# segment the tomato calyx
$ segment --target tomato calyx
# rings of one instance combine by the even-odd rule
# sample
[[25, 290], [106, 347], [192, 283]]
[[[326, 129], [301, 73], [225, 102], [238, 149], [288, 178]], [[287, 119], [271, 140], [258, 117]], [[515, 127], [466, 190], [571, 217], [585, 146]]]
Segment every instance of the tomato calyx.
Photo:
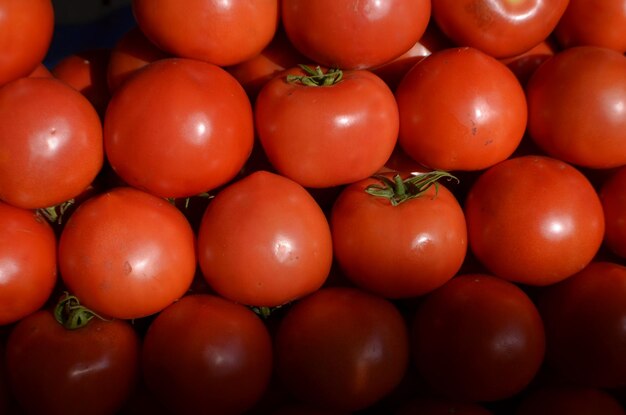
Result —
[[433, 185], [435, 186], [435, 194], [433, 198], [437, 196], [439, 180], [443, 178], [450, 180], [460, 181], [456, 177], [445, 171], [439, 170], [435, 170], [430, 172], [414, 174], [404, 180], [398, 173], [392, 179], [384, 175], [374, 175], [372, 177], [380, 181], [380, 184], [371, 184], [365, 188], [365, 192], [376, 197], [382, 197], [388, 199], [392, 206], [396, 206], [408, 200], [423, 196], [428, 189]]
[[307, 65], [298, 65], [305, 73], [307, 75], [296, 75], [292, 74], [285, 76], [288, 83], [300, 83], [306, 86], [315, 87], [335, 85], [341, 81], [343, 77], [343, 71], [337, 68], [331, 68], [324, 73], [320, 66], [313, 68]]
[[107, 320], [81, 304], [77, 297], [66, 292], [56, 305], [54, 309], [54, 316], [57, 322], [67, 329], [72, 330], [78, 329], [85, 326], [95, 317], [96, 317], [102, 320]]
[[68, 209], [74, 205], [75, 201], [74, 199], [70, 199], [57, 205], [52, 206], [44, 208], [37, 209], [37, 211], [43, 215], [50, 223], [60, 225], [64, 222], [63, 221], [64, 217]]

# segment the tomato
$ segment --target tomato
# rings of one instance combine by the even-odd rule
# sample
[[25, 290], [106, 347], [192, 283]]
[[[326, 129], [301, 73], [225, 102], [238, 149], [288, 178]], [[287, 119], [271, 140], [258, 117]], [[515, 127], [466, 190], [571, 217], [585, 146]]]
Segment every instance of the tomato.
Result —
[[527, 118], [525, 93], [514, 74], [501, 62], [474, 48], [465, 47], [444, 49], [433, 53], [414, 66], [405, 76], [396, 89], [396, 98], [400, 116], [399, 143], [406, 153], [420, 163], [432, 169], [453, 170], [477, 170], [484, 169], [509, 157], [519, 144], [524, 134]]
[[598, 414], [609, 415], [625, 415], [626, 412], [618, 400], [608, 392], [601, 389], [580, 387], [564, 386], [547, 386], [532, 390], [522, 398], [515, 412], [516, 415], [550, 415], [557, 414], [580, 415], [594, 415]]
[[9, 83], [0, 88], [0, 199], [15, 206], [31, 209], [49, 207], [66, 201], [76, 196], [89, 186], [101, 169], [103, 162], [102, 125], [97, 113], [88, 100], [80, 93], [60, 80], [49, 78], [25, 77]]
[[120, 187], [95, 196], [81, 203], [66, 222], [59, 239], [59, 264], [62, 280], [70, 291], [83, 301], [86, 306], [100, 314], [111, 317], [129, 319], [144, 317], [158, 312], [185, 294], [191, 284], [196, 270], [195, 239], [190, 225], [183, 214], [165, 200], [131, 187]]
[[33, 77], [48, 77], [50, 78], [54, 76], [48, 68], [42, 63], [38, 64], [35, 68], [28, 76]]
[[570, 0], [555, 0], [551, 1], [533, 0], [432, 0], [432, 17], [443, 32], [460, 46], [471, 46], [497, 58], [511, 57], [526, 52], [547, 38], [557, 25]]
[[600, 192], [600, 196], [604, 212], [606, 226], [604, 238], [606, 244], [611, 251], [623, 258], [626, 258], [626, 165], [617, 170], [601, 185]]
[[563, 48], [569, 48], [575, 46], [596, 46], [609, 48], [622, 53], [626, 53], [626, 8], [623, 0], [614, 0], [598, 2], [594, 2], [583, 0], [570, 0], [564, 13], [554, 31], [555, 38]]
[[262, 320], [250, 309], [213, 295], [188, 295], [165, 309], [152, 321], [144, 338], [142, 353], [142, 370], [147, 388], [174, 414], [229, 414], [242, 413], [253, 406], [260, 398], [268, 386], [272, 370], [273, 355], [271, 338]]
[[203, 276], [211, 287], [219, 294], [231, 300], [248, 305], [273, 307], [289, 302], [317, 290], [326, 281], [332, 261], [332, 242], [329, 224], [322, 210], [309, 193], [295, 182], [285, 177], [265, 171], [257, 171], [221, 190], [209, 204], [203, 216], [198, 233], [198, 259]]
[[[348, 278], [357, 285], [367, 290], [388, 298], [405, 298], [423, 295], [442, 285], [456, 274], [464, 260], [467, 248], [467, 233], [464, 213], [456, 198], [444, 185], [431, 183], [438, 178], [438, 174], [422, 174], [405, 179], [400, 175], [391, 178], [387, 176], [388, 183], [372, 178], [356, 182], [344, 188], [333, 205], [331, 219], [334, 258]], [[397, 202], [392, 198], [370, 194], [380, 188], [395, 195], [404, 193], [415, 197]], [[427, 189], [420, 193], [421, 186]]]
[[548, 41], [543, 41], [527, 51], [512, 57], [501, 59], [501, 61], [507, 65], [516, 76], [522, 86], [526, 86], [530, 78], [537, 68], [544, 62], [553, 56], [556, 51], [555, 45]]
[[586, 387], [612, 388], [626, 386], [626, 358], [623, 353], [626, 341], [625, 329], [623, 322], [626, 317], [626, 267], [612, 262], [593, 262], [579, 272], [562, 282], [543, 288], [537, 296], [538, 307], [545, 323], [547, 343], [546, 364], [560, 379]]
[[416, 313], [411, 330], [412, 339], [411, 352], [417, 369], [435, 392], [450, 399], [465, 401], [495, 401], [511, 397], [523, 390], [537, 374], [543, 361], [545, 348], [544, 327], [537, 309], [527, 294], [514, 284], [488, 274], [461, 274], [426, 296]]
[[400, 382], [408, 366], [408, 330], [402, 315], [390, 301], [354, 288], [340, 287], [327, 287], [319, 290], [294, 304], [280, 321], [275, 336], [276, 375], [288, 391], [301, 401], [327, 410], [354, 411], [368, 407], [389, 394]]
[[388, 62], [408, 51], [421, 37], [425, 31], [430, 17], [431, 6], [429, 0], [360, 0], [341, 1], [325, 0], [317, 0], [313, 2], [305, 0], [283, 0], [281, 6], [281, 16], [288, 38], [297, 49], [315, 62], [324, 66], [346, 69], [368, 69]]
[[51, 42], [55, 23], [53, 5], [51, 0], [4, 0], [0, 5], [0, 46], [2, 53], [0, 57], [0, 85], [28, 75], [43, 61]]
[[[316, 74], [310, 76], [301, 68], [292, 68], [286, 73], [276, 77], [266, 83], [259, 93], [255, 105], [255, 124], [259, 140], [270, 162], [280, 174], [288, 177], [306, 187], [317, 188], [331, 187], [349, 183], [369, 177], [384, 165], [391, 154], [396, 143], [399, 125], [397, 105], [392, 92], [382, 80], [371, 72], [363, 70], [347, 71], [326, 71], [319, 69], [308, 68]], [[319, 80], [323, 85], [309, 84]]]
[[579, 46], [564, 50], [556, 54], [537, 69], [527, 84], [527, 96], [529, 112], [528, 131], [533, 140], [549, 155], [579, 166], [594, 168], [610, 168], [626, 164], [626, 146], [623, 132], [626, 128], [626, 120], [624, 107], [626, 100], [626, 57], [618, 52], [608, 49], [590, 46]]
[[251, 151], [254, 137], [252, 108], [249, 100], [240, 84], [222, 68], [209, 63], [191, 59], [169, 58], [153, 62], [122, 85], [111, 98], [104, 122], [104, 141], [106, 154], [114, 171], [129, 184], [161, 197], [187, 197], [211, 190], [231, 180], [243, 166]]
[[139, 27], [146, 36], [161, 49], [179, 57], [203, 60], [219, 66], [233, 65], [251, 58], [260, 53], [270, 42], [275, 32], [279, 18], [278, 0], [256, 0], [251, 2], [212, 0], [193, 0], [182, 3], [177, 0], [132, 0], [132, 11]]
[[509, 159], [487, 170], [475, 181], [466, 198], [464, 208], [468, 226], [469, 246], [479, 261], [498, 276], [516, 282], [539, 286], [553, 284], [570, 276], [584, 268], [593, 258], [601, 246], [605, 228], [602, 207], [599, 197], [588, 179], [578, 170], [564, 162], [549, 157], [528, 155]]
[[491, 415], [493, 413], [478, 403], [464, 402], [456, 402], [443, 399], [425, 398], [414, 398], [403, 404], [393, 415], [413, 415], [417, 414], [422, 415]]
[[115, 413], [131, 395], [138, 378], [140, 341], [137, 334], [127, 321], [119, 320], [106, 321], [94, 318], [84, 327], [70, 331], [56, 321], [51, 311], [46, 309], [35, 312], [16, 323], [9, 335], [6, 348], [7, 379], [13, 395], [24, 414], [96, 414], [109, 415]]
[[57, 244], [56, 237], [52, 228], [42, 216], [33, 211], [14, 207], [0, 202], [0, 252], [0, 325], [13, 323], [42, 307], [48, 299], [57, 281]]

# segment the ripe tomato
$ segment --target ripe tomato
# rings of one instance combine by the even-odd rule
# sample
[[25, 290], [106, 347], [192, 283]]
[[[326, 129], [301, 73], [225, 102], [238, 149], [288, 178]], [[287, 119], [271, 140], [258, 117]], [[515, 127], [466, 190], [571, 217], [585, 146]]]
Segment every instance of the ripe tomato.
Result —
[[553, 56], [556, 51], [555, 45], [548, 41], [543, 41], [538, 44], [529, 50], [518, 55], [512, 57], [501, 59], [501, 61], [507, 65], [516, 76], [522, 86], [526, 86], [530, 78], [537, 68], [544, 62]]
[[200, 268], [208, 284], [219, 294], [234, 301], [248, 305], [273, 307], [281, 305], [317, 290], [327, 278], [332, 260], [332, 242], [329, 224], [320, 207], [306, 190], [292, 180], [276, 174], [264, 171], [257, 171], [221, 190], [209, 204], [203, 216], [198, 233], [198, 256]]
[[321, 188], [342, 185], [366, 178], [382, 167], [391, 154], [396, 143], [398, 131], [398, 109], [392, 92], [382, 80], [371, 72], [363, 70], [351, 71], [324, 71], [318, 67], [314, 72], [318, 74], [313, 80], [328, 81], [329, 85], [315, 86], [306, 83], [311, 79], [303, 68], [292, 68], [285, 73], [270, 80], [259, 92], [255, 105], [255, 120], [258, 137], [269, 160], [278, 172], [306, 187]]
[[[371, 178], [356, 182], [344, 188], [333, 205], [330, 221], [335, 259], [347, 277], [357, 285], [367, 290], [388, 298], [404, 298], [422, 295], [442, 285], [456, 274], [464, 260], [467, 248], [467, 233], [464, 213], [456, 198], [444, 185], [426, 183], [437, 179], [437, 174], [421, 174], [407, 179], [403, 183], [400, 175], [393, 178], [387, 177], [390, 183]], [[415, 194], [415, 197], [397, 203], [386, 196], [376, 196], [368, 192], [372, 185], [380, 187], [393, 194]], [[423, 183], [414, 183], [422, 178]]]
[[221, 66], [237, 64], [253, 57], [262, 51], [270, 42], [275, 32], [279, 18], [278, 0], [233, 1], [211, 0], [189, 0], [183, 3], [177, 0], [132, 0], [132, 10], [139, 27], [146, 36], [161, 49], [179, 57], [202, 60]]
[[460, 46], [471, 46], [497, 58], [511, 57], [527, 51], [547, 38], [553, 31], [568, 5], [569, 0], [555, 0], [549, 1], [537, 0], [432, 0], [432, 17], [441, 30]]
[[600, 196], [603, 207], [605, 219], [605, 232], [604, 239], [607, 246], [611, 251], [623, 258], [626, 258], [626, 166], [623, 166], [614, 172], [602, 185], [600, 189]]
[[9, 83], [0, 88], [0, 199], [19, 207], [31, 209], [44, 208], [59, 204], [75, 197], [87, 188], [99, 172], [103, 163], [102, 126], [98, 115], [89, 101], [80, 93], [60, 80], [49, 78], [25, 77]]
[[503, 63], [473, 47], [444, 49], [433, 53], [414, 66], [405, 76], [395, 91], [400, 117], [399, 143], [406, 153], [420, 163], [432, 169], [453, 170], [478, 170], [486, 168], [509, 157], [518, 146], [525, 132], [527, 118], [526, 101], [523, 89], [514, 75]]
[[516, 409], [515, 415], [552, 415], [557, 414], [580, 415], [626, 415], [626, 412], [618, 400], [608, 392], [601, 389], [570, 386], [545, 386], [540, 388], [531, 390], [522, 397]]
[[319, 0], [313, 2], [305, 0], [282, 0], [281, 16], [288, 38], [299, 51], [321, 65], [343, 69], [368, 69], [388, 62], [408, 51], [421, 37], [425, 31], [430, 17], [430, 0], [351, 0], [347, 1]]
[[301, 401], [328, 410], [355, 411], [366, 408], [389, 394], [400, 382], [408, 366], [408, 336], [406, 324], [398, 309], [390, 301], [354, 288], [340, 287], [327, 287], [319, 290], [294, 304], [279, 323], [275, 336], [276, 375], [285, 388]]
[[0, 49], [2, 53], [0, 57], [0, 85], [28, 75], [42, 62], [47, 52], [52, 38], [54, 26], [54, 12], [52, 0], [5, 0], [0, 3], [0, 34]]
[[510, 397], [524, 390], [538, 372], [543, 361], [545, 348], [544, 329], [540, 315], [530, 298], [514, 284], [487, 274], [463, 274], [454, 278], [438, 289], [427, 295], [416, 312], [412, 328], [412, 342], [411, 351], [416, 367], [428, 384], [439, 394], [455, 400], [468, 401], [495, 401]]
[[100, 314], [116, 318], [132, 319], [154, 314], [184, 295], [191, 284], [196, 270], [195, 241], [191, 226], [182, 213], [165, 200], [136, 189], [121, 187], [95, 196], [81, 203], [70, 217], [62, 231], [59, 242], [59, 266], [63, 282], [86, 306]]
[[498, 276], [516, 282], [533, 285], [548, 285], [564, 279], [583, 269], [593, 258], [601, 246], [605, 228], [601, 202], [594, 188], [585, 176], [573, 167], [559, 160], [543, 156], [528, 155], [509, 159], [485, 171], [474, 183], [467, 196], [464, 207], [468, 227], [469, 247], [479, 261]]
[[272, 344], [270, 335], [262, 320], [251, 310], [243, 306], [212, 295], [188, 295], [165, 309], [152, 321], [144, 338], [142, 353], [142, 363], [143, 377], [149, 390], [174, 414], [229, 414], [242, 413], [252, 407], [267, 389], [272, 371]]
[[537, 299], [538, 307], [545, 323], [547, 344], [546, 364], [560, 379], [587, 387], [613, 388], [626, 386], [626, 357], [623, 352], [626, 342], [626, 329], [622, 323], [626, 318], [626, 267], [612, 262], [593, 262], [579, 272], [562, 282], [543, 288], [539, 293]]
[[590, 46], [579, 46], [560, 51], [538, 68], [530, 79], [526, 89], [529, 110], [528, 127], [529, 134], [541, 149], [552, 156], [576, 165], [593, 168], [610, 168], [626, 164], [626, 142], [624, 134], [626, 127], [626, 120], [624, 116], [626, 97], [626, 57], [618, 52], [608, 49]]
[[119, 176], [131, 185], [163, 197], [183, 197], [192, 196], [220, 186], [232, 179], [243, 166], [251, 151], [254, 137], [252, 108], [249, 100], [240, 84], [222, 68], [208, 63], [190, 59], [169, 58], [153, 62], [122, 85], [111, 98], [104, 122], [104, 141], [106, 154], [112, 167]]

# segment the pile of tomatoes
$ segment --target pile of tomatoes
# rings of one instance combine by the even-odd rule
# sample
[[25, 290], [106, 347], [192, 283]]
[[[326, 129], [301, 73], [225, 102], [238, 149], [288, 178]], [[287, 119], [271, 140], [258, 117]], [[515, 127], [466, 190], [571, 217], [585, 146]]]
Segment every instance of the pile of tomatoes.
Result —
[[110, 48], [82, 50], [49, 67], [42, 65], [56, 24], [51, 0], [0, 0], [0, 320], [0, 413], [5, 414], [447, 414], [599, 414], [626, 415], [626, 11], [624, 0], [283, 0], [225, 1], [131, 0], [136, 25]]

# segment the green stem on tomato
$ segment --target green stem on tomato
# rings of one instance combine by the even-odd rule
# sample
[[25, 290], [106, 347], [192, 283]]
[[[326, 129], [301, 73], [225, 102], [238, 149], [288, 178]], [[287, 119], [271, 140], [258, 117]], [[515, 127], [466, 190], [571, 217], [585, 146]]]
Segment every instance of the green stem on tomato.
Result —
[[365, 190], [369, 194], [376, 197], [382, 197], [388, 199], [394, 207], [406, 201], [422, 196], [433, 185], [435, 185], [435, 196], [437, 195], [439, 180], [445, 178], [458, 181], [456, 177], [447, 172], [439, 170], [413, 175], [411, 177], [404, 179], [398, 174], [390, 178], [384, 175], [373, 175], [380, 183], [368, 185]]
[[107, 320], [81, 304], [77, 297], [66, 292], [56, 305], [54, 311], [54, 316], [57, 322], [67, 329], [73, 330], [86, 326], [95, 316], [101, 320]]
[[329, 69], [325, 74], [320, 66], [313, 68], [306, 65], [298, 65], [305, 73], [305, 75], [295, 75], [291, 74], [286, 77], [287, 82], [292, 83], [300, 83], [306, 86], [314, 87], [335, 85], [341, 81], [343, 77], [343, 73], [340, 69], [334, 68]]

